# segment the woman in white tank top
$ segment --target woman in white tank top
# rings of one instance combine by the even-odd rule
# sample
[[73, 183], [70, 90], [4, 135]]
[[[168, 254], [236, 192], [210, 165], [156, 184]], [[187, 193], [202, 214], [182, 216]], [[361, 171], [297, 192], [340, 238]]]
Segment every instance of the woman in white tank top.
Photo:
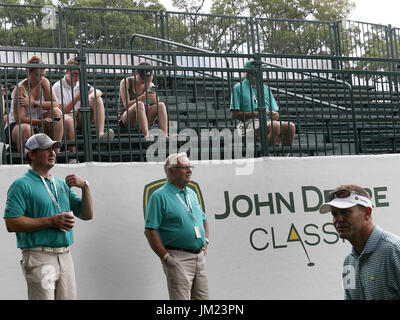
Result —
[[[16, 144], [19, 152], [23, 150], [24, 141], [34, 134], [43, 131], [54, 140], [58, 141], [62, 140], [63, 131], [62, 112], [58, 107], [58, 103], [49, 81], [45, 76], [45, 69], [33, 68], [28, 68], [27, 73], [28, 77], [21, 81], [13, 91], [8, 123], [5, 129], [5, 134], [10, 143]], [[43, 64], [41, 58], [37, 56], [33, 56], [25, 63], [30, 64]]]

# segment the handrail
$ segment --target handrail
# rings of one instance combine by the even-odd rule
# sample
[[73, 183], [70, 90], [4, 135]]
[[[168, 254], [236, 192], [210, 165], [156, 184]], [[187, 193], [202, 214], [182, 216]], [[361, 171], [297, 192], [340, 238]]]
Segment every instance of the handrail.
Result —
[[[164, 39], [141, 34], [133, 34], [130, 39], [130, 49], [133, 50], [133, 42], [136, 37], [137, 37], [149, 40], [156, 41], [167, 44], [172, 45], [183, 48], [199, 52], [211, 54], [215, 54], [214, 52], [207, 50], [198, 48], [180, 43], [169, 40]], [[229, 62], [226, 57], [222, 57], [225, 61], [226, 62], [226, 66], [229, 70], [230, 66]], [[231, 78], [229, 72], [228, 74], [228, 80], [229, 88], [231, 85]], [[222, 78], [208, 73], [202, 72], [198, 72], [218, 78]], [[155, 60], [156, 59], [150, 57], [145, 57], [147, 58], [151, 60], [151, 59]], [[168, 61], [164, 61], [167, 63], [171, 65], [172, 63]], [[164, 60], [161, 60], [157, 59], [158, 61], [162, 61]], [[175, 64], [176, 66], [176, 62], [175, 60]]]
[[[350, 91], [351, 107], [352, 118], [354, 135], [355, 139], [356, 154], [359, 154], [358, 134], [356, 126], [356, 118], [354, 102], [354, 94], [352, 84], [351, 86], [348, 82], [338, 79], [334, 79], [327, 77], [322, 77], [318, 75], [314, 75], [310, 73], [306, 75], [316, 78], [324, 79], [325, 80], [332, 81], [335, 83], [339, 82], [348, 87], [349, 91]], [[268, 65], [285, 69], [287, 69], [286, 67], [270, 63], [264, 62], [261, 63], [267, 65]], [[344, 109], [348, 112], [348, 108], [334, 105], [335, 104], [331, 104], [327, 103], [331, 106], [334, 106], [339, 109]], [[302, 98], [306, 100], [311, 99], [313, 98], [299, 96]], [[305, 72], [293, 71], [301, 74], [305, 74]], [[296, 95], [294, 96], [298, 97], [298, 95], [294, 93], [290, 93], [292, 95]], [[285, 92], [289, 95], [289, 90]], [[325, 103], [327, 102], [323, 103], [321, 104], [327, 104]]]
[[[352, 85], [345, 81], [338, 79], [334, 79], [330, 77], [325, 77], [302, 71], [296, 71], [290, 70], [296, 73], [303, 74], [310, 77], [315, 78], [321, 79], [335, 83], [340, 83], [344, 85], [345, 86], [347, 86], [350, 91], [351, 98], [352, 104], [353, 106], [353, 89]], [[338, 109], [345, 110], [347, 111], [349, 109], [346, 107], [340, 106], [333, 104], [308, 97], [304, 97], [288, 91], [286, 92], [297, 97], [302, 97], [306, 99], [306, 100], [311, 99], [311, 100], [318, 101], [322, 104], [332, 106]], [[277, 64], [266, 62], [262, 62], [262, 65], [266, 65], [270, 66], [284, 69], [288, 69], [287, 67]], [[275, 89], [279, 91], [281, 90], [277, 89]]]

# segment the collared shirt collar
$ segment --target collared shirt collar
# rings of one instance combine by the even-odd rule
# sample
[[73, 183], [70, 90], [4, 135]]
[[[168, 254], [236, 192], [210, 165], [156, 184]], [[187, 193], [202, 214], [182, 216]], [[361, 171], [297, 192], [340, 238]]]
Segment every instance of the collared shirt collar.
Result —
[[187, 188], [185, 185], [184, 190], [180, 189], [171, 183], [167, 180], [166, 185], [169, 189], [175, 193], [179, 192], [183, 192], [186, 193], [186, 188]]
[[[65, 77], [65, 75], [62, 79], [63, 85], [64, 86], [69, 87], [67, 88], [71, 89], [71, 87], [67, 81]], [[77, 81], [76, 86], [75, 84], [74, 88], [78, 86], [79, 86], [79, 81]]]
[[359, 257], [363, 255], [369, 254], [375, 252], [376, 249], [379, 241], [382, 235], [383, 231], [378, 225], [376, 225], [370, 235], [361, 254], [359, 256], [358, 254], [354, 247], [353, 247], [352, 251], [352, 255], [355, 257]]
[[[35, 171], [31, 168], [29, 168], [27, 173], [28, 175], [36, 179], [41, 180], [41, 176]], [[51, 175], [50, 176], [51, 178]]]

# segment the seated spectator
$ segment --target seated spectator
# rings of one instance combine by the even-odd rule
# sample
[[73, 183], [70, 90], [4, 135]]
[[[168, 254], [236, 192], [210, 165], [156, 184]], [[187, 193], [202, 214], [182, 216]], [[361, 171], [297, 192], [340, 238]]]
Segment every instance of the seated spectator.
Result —
[[[231, 99], [230, 110], [231, 116], [233, 120], [240, 120], [239, 127], [246, 128], [245, 122], [252, 123], [253, 117], [258, 120], [259, 116], [258, 105], [256, 72], [246, 72], [246, 79], [234, 85]], [[270, 89], [265, 85], [263, 86], [264, 94], [264, 98], [266, 110], [266, 117], [268, 129], [268, 141], [270, 146], [277, 145], [281, 142], [281, 135], [283, 138], [283, 146], [292, 146], [294, 141], [296, 128], [294, 123], [282, 121], [278, 121], [279, 117], [279, 108]], [[245, 63], [245, 68], [250, 69], [255, 69], [254, 61], [251, 59]]]
[[[58, 103], [54, 92], [52, 92], [50, 82], [45, 76], [45, 68], [27, 68], [27, 78], [21, 81], [13, 90], [8, 122], [5, 128], [5, 134], [6, 140], [11, 144], [16, 144], [19, 153], [23, 153], [23, 144], [29, 137], [36, 133], [43, 131], [54, 140], [61, 141], [63, 133], [63, 122], [59, 120], [63, 117], [61, 111], [58, 107]], [[33, 56], [25, 63], [30, 64], [44, 64], [39, 56]], [[60, 152], [59, 148], [54, 151]]]
[[[135, 127], [139, 124], [141, 130], [146, 139], [149, 136], [148, 119], [151, 125], [158, 115], [159, 119], [159, 125], [164, 137], [168, 137], [168, 118], [166, 108], [164, 103], [159, 101], [155, 90], [155, 86], [153, 82], [153, 73], [151, 69], [136, 70], [134, 75], [130, 77], [121, 80], [120, 84], [119, 107], [119, 122], [121, 127], [128, 127], [128, 120], [131, 127]], [[147, 63], [143, 62], [138, 65], [141, 66], [151, 66]]]
[[5, 109], [5, 98], [4, 98], [7, 93], [7, 89], [5, 89], [1, 84], [1, 88], [2, 104], [3, 118], [3, 122], [4, 126], [6, 125], [7, 121], [7, 115]]
[[[69, 121], [72, 125], [70, 126], [66, 126], [66, 136], [68, 140], [75, 140], [74, 115], [78, 129], [82, 127], [82, 114], [78, 111], [81, 105], [80, 100], [79, 75], [79, 69], [67, 69], [64, 77], [53, 85], [53, 89], [60, 104], [60, 107], [64, 114], [65, 121]], [[111, 129], [104, 131], [105, 113], [103, 100], [101, 91], [89, 86], [88, 95], [89, 105], [91, 112], [91, 118], [96, 128], [97, 135], [101, 139], [114, 139], [114, 131]], [[67, 65], [79, 65], [79, 62], [73, 58], [67, 59]], [[73, 152], [75, 151], [75, 147], [72, 146], [68, 149]]]

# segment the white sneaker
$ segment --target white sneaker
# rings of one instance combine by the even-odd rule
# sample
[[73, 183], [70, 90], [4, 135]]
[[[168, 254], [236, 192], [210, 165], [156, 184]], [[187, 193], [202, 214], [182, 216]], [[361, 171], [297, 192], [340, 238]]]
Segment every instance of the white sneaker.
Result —
[[104, 135], [100, 136], [100, 139], [109, 140], [113, 140], [114, 138], [114, 133], [113, 129], [108, 129], [102, 134]]

